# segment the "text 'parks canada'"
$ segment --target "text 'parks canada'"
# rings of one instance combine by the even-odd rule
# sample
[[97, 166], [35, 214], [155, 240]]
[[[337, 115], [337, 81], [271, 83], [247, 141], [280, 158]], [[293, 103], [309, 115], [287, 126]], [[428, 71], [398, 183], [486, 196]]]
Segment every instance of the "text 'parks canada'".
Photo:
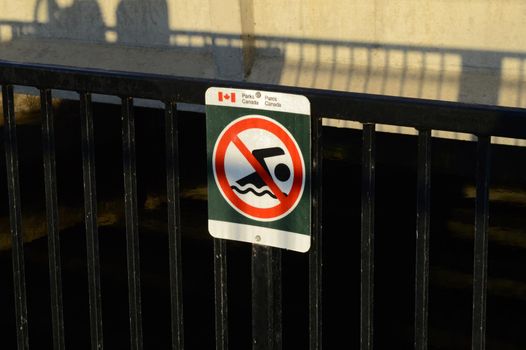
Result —
[[[242, 93], [242, 104], [246, 104], [251, 105], [258, 106], [260, 105], [259, 96], [251, 94], [246, 93]], [[281, 103], [278, 102], [278, 98], [276, 97], [265, 95], [264, 98], [264, 105], [266, 106], [277, 107], [281, 107]]]

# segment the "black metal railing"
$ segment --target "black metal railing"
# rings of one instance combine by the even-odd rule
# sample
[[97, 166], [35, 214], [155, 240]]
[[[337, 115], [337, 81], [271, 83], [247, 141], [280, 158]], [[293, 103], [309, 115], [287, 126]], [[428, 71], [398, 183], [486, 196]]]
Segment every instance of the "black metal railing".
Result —
[[[130, 342], [132, 349], [143, 348], [141, 301], [135, 147], [134, 98], [154, 99], [165, 103], [166, 170], [168, 214], [172, 349], [182, 349], [184, 341], [181, 252], [181, 229], [178, 132], [177, 103], [204, 104], [205, 91], [211, 86], [267, 90], [306, 95], [311, 102], [313, 123], [313, 216], [312, 245], [309, 253], [309, 343], [311, 349], [321, 349], [322, 345], [322, 183], [322, 117], [359, 121], [363, 126], [361, 221], [361, 300], [360, 337], [361, 349], [373, 349], [375, 200], [375, 123], [412, 127], [418, 130], [415, 293], [414, 342], [415, 349], [426, 349], [428, 345], [428, 308], [431, 169], [431, 130], [441, 130], [469, 133], [478, 135], [472, 321], [472, 349], [485, 349], [485, 338], [488, 244], [490, 136], [526, 138], [526, 110], [370, 95], [290, 87], [153, 75], [0, 62], [0, 77], [5, 122], [4, 137], [8, 185], [17, 339], [19, 349], [28, 349], [29, 342], [24, 263], [24, 246], [21, 229], [20, 191], [13, 85], [40, 88], [45, 178], [45, 190], [48, 225], [50, 283], [54, 349], [65, 348], [61, 272], [61, 257], [58, 236], [57, 182], [55, 168], [54, 129], [51, 103], [52, 89], [79, 92], [83, 156], [84, 212], [87, 254], [91, 349], [103, 348], [101, 293], [93, 125], [91, 94], [115, 95], [122, 98], [122, 138], [127, 254]], [[253, 349], [281, 349], [281, 253], [277, 250], [254, 246], [252, 254], [252, 315]], [[226, 241], [214, 240], [215, 320], [216, 349], [228, 349], [229, 303], [227, 289], [227, 245]]]

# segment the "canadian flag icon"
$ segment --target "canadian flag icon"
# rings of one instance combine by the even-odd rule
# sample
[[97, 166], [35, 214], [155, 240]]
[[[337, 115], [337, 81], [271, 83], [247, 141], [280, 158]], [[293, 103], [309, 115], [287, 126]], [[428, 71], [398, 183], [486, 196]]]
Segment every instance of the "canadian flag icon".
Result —
[[218, 91], [218, 98], [220, 102], [222, 102], [226, 100], [231, 102], [234, 103], [236, 102], [236, 96], [235, 92], [228, 93], [224, 93], [220, 91], [219, 93]]

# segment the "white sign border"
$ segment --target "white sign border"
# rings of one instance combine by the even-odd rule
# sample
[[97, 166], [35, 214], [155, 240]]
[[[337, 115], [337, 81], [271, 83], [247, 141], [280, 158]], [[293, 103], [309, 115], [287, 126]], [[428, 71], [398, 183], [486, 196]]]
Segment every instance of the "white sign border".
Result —
[[297, 251], [303, 253], [309, 250], [311, 243], [311, 236], [292, 232], [251, 225], [214, 220], [208, 220], [208, 228], [211, 235], [216, 238], [247, 242], [250, 243]]

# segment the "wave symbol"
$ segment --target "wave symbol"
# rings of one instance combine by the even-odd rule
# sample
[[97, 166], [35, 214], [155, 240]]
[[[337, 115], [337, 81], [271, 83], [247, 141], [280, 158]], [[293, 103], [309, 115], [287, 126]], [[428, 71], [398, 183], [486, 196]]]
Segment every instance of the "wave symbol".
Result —
[[246, 186], [246, 188], [240, 187], [235, 186], [237, 185], [232, 185], [231, 188], [237, 192], [241, 194], [245, 194], [249, 192], [251, 192], [255, 195], [259, 197], [261, 197], [265, 195], [266, 194], [275, 199], [277, 199], [277, 198], [271, 191], [267, 189], [268, 187], [266, 186], [258, 192], [258, 191], [259, 190], [252, 186]]

